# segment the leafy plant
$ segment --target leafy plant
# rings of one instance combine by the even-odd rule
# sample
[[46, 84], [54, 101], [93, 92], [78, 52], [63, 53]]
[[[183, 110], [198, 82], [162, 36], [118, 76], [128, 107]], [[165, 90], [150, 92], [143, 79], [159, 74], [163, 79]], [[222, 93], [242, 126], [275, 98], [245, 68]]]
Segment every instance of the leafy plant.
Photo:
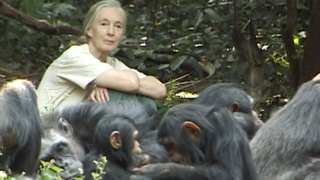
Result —
[[63, 171], [63, 169], [59, 167], [58, 167], [54, 164], [54, 160], [52, 160], [49, 162], [41, 161], [40, 172], [40, 176], [42, 180], [51, 180], [53, 179], [58, 180], [62, 180], [62, 179], [59, 175], [59, 173]]

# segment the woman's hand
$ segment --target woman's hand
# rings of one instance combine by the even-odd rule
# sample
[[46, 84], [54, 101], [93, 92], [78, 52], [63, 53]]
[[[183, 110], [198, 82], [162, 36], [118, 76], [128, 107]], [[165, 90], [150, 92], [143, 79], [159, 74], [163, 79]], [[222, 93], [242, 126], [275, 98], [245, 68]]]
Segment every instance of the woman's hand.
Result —
[[108, 102], [110, 100], [107, 88], [97, 86], [95, 87], [94, 87], [89, 97], [90, 100], [94, 102]]

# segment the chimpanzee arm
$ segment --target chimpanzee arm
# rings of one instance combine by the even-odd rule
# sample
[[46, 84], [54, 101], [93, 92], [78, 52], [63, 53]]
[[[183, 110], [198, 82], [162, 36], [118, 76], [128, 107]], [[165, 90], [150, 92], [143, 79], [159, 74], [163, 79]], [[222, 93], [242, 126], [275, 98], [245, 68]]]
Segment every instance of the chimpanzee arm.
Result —
[[129, 180], [152, 180], [150, 178], [140, 175], [130, 175]]
[[166, 163], [162, 164], [153, 164], [145, 166], [136, 171], [146, 176], [151, 178], [153, 180], [183, 180], [187, 179], [194, 180], [199, 180], [220, 179], [228, 179], [232, 178], [230, 176], [221, 166], [215, 165], [205, 166], [207, 165], [197, 166], [183, 165], [179, 164], [169, 163]]

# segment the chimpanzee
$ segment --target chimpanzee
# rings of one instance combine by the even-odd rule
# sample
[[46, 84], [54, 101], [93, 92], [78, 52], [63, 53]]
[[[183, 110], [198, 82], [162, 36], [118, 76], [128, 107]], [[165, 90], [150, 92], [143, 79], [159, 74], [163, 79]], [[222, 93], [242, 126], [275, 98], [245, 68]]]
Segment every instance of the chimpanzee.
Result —
[[91, 172], [97, 172], [97, 166], [93, 161], [100, 162], [103, 156], [107, 157], [107, 162], [104, 168], [104, 173], [102, 180], [119, 180], [134, 179], [145, 180], [149, 179], [140, 175], [134, 175], [131, 170], [134, 166], [133, 155], [136, 154], [140, 154], [141, 152], [140, 146], [137, 140], [137, 136], [138, 132], [132, 119], [128, 118], [127, 116], [116, 114], [107, 114], [97, 123], [94, 134], [93, 139], [93, 147], [87, 155], [83, 163], [84, 165], [84, 170], [85, 180], [92, 180], [93, 178]]
[[260, 129], [250, 143], [254, 162], [261, 180], [303, 180], [309, 175], [308, 180], [315, 179], [320, 170], [320, 113], [319, 109], [320, 105], [320, 79], [315, 79], [301, 85], [291, 101], [287, 103], [284, 107], [275, 113]]
[[135, 125], [136, 125], [139, 132], [138, 139], [141, 144], [142, 152], [142, 156], [146, 154], [148, 155], [150, 163], [161, 162], [167, 162], [167, 155], [165, 149], [157, 143], [156, 128], [161, 118], [157, 111], [145, 104], [141, 103], [137, 101], [118, 101], [120, 102], [100, 103], [90, 103], [80, 104], [64, 108], [61, 112], [59, 116], [65, 119], [70, 123], [74, 130], [73, 133], [75, 137], [81, 141], [87, 153], [92, 143], [92, 136], [96, 125], [101, 118], [106, 114], [116, 113], [120, 114], [125, 115], [134, 120]]
[[194, 103], [205, 105], [212, 105], [220, 107], [226, 107], [233, 112], [237, 120], [245, 131], [249, 139], [252, 139], [257, 130], [261, 127], [263, 123], [257, 116], [256, 112], [252, 110], [253, 106], [253, 99], [245, 92], [240, 84], [234, 83], [218, 83], [205, 88], [193, 102]]
[[[44, 138], [43, 142], [50, 142], [43, 145], [43, 155], [47, 160], [51, 158], [55, 155], [62, 157], [67, 153], [63, 151], [59, 154], [54, 150], [55, 144], [59, 144], [60, 139], [64, 139], [63, 144], [68, 145], [66, 142], [70, 141], [68, 150], [69, 153], [74, 153], [71, 147], [77, 147], [70, 144], [75, 142], [75, 138], [80, 144], [87, 154], [90, 150], [93, 142], [93, 136], [95, 127], [100, 120], [107, 114], [117, 113], [120, 114], [125, 115], [134, 120], [138, 130], [139, 134], [137, 138], [141, 143], [142, 154], [136, 158], [137, 167], [147, 163], [164, 162], [168, 161], [166, 150], [157, 142], [156, 133], [156, 127], [160, 120], [159, 114], [152, 108], [137, 101], [119, 101], [121, 102], [105, 103], [86, 103], [69, 106], [61, 110], [46, 114], [42, 117], [45, 125], [52, 121], [53, 125], [48, 125], [55, 128], [44, 128], [47, 129], [53, 129], [52, 131], [46, 130], [49, 134]], [[73, 157], [73, 161], [77, 166], [81, 157], [76, 156], [69, 156]], [[56, 136], [62, 137], [56, 139], [53, 144], [52, 138]], [[61, 124], [60, 118], [62, 118], [67, 121]], [[71, 133], [74, 138], [70, 138]], [[50, 156], [45, 155], [50, 153]], [[77, 167], [76, 165], [71, 167]]]
[[253, 164], [250, 148], [248, 143], [248, 139], [233, 115], [226, 107], [214, 107], [191, 103], [189, 104], [180, 104], [173, 107], [168, 110], [158, 126], [158, 140], [166, 149], [171, 161], [170, 163], [152, 164], [140, 168], [136, 171], [154, 180], [160, 179], [173, 180], [186, 180], [190, 179], [203, 180], [213, 179], [224, 180], [256, 180], [257, 176], [255, 168]]
[[29, 177], [36, 177], [39, 163], [38, 164], [41, 142], [42, 130], [41, 121], [37, 105], [37, 98], [35, 88], [33, 84], [30, 81], [22, 79], [17, 79], [3, 85], [0, 91], [0, 144], [0, 170], [6, 170], [10, 169], [13, 175], [19, 175], [25, 172], [25, 175]]
[[73, 129], [69, 123], [65, 119], [61, 118], [50, 118], [50, 116], [46, 116], [46, 118], [42, 117], [43, 126], [44, 132], [42, 139], [42, 143], [40, 156], [40, 160], [46, 161], [50, 161], [51, 159], [55, 160], [55, 165], [56, 165], [65, 169], [59, 175], [64, 179], [70, 179], [73, 177], [80, 175], [79, 169], [83, 167], [81, 162], [84, 158], [85, 155], [84, 150], [77, 139], [73, 135]]

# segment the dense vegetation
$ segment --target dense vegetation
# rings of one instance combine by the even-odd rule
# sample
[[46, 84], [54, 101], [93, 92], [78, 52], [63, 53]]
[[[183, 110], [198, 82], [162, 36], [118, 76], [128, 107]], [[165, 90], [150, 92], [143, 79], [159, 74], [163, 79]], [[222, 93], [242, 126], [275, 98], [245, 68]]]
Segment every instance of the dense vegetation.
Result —
[[[264, 109], [272, 103], [279, 104], [283, 98], [290, 98], [301, 83], [314, 75], [314, 72], [320, 71], [318, 65], [310, 67], [302, 65], [307, 57], [311, 64], [320, 64], [312, 57], [319, 57], [320, 45], [312, 44], [312, 40], [319, 40], [320, 33], [308, 32], [308, 27], [314, 24], [316, 30], [320, 31], [318, 23], [311, 23], [319, 21], [319, 13], [311, 10], [320, 7], [319, 0], [310, 1], [306, 0], [253, 0], [249, 1], [239, 0], [161, 0], [122, 0], [123, 7], [128, 11], [128, 22], [126, 35], [120, 49], [113, 54], [128, 65], [148, 74], [155, 75], [171, 89], [175, 92], [187, 91], [196, 93], [211, 84], [219, 82], [236, 82], [243, 83], [247, 90], [258, 102], [255, 108], [259, 110]], [[2, 82], [16, 78], [29, 78], [37, 85], [45, 69], [61, 52], [67, 48], [71, 40], [77, 39], [81, 33], [83, 17], [88, 8], [98, 0], [61, 0], [57, 1], [49, 0], [8, 0], [0, 2], [0, 60], [1, 64], [0, 73]], [[69, 27], [74, 31], [46, 31], [38, 26], [34, 26], [6, 14], [4, 10], [6, 4], [34, 18], [55, 28], [62, 27]], [[312, 49], [305, 48], [307, 35], [310, 42]]]

